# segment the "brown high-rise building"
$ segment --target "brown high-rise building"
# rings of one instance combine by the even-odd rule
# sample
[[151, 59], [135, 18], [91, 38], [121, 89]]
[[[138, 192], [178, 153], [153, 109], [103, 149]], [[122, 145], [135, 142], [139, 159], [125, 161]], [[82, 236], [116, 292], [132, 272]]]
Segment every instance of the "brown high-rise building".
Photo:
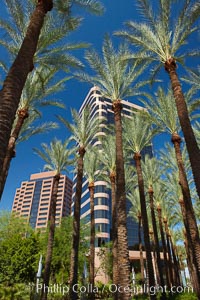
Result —
[[[29, 221], [30, 225], [34, 228], [42, 228], [47, 227], [49, 217], [50, 207], [50, 201], [52, 193], [53, 177], [56, 172], [50, 171], [52, 172], [43, 172], [31, 175], [29, 181], [25, 181], [21, 183], [21, 187], [16, 190], [16, 192], [13, 204], [12, 211], [16, 213]], [[71, 209], [72, 187], [72, 181], [65, 175], [61, 175], [58, 190], [57, 202], [56, 211], [56, 224], [60, 223], [62, 217], [70, 215]]]

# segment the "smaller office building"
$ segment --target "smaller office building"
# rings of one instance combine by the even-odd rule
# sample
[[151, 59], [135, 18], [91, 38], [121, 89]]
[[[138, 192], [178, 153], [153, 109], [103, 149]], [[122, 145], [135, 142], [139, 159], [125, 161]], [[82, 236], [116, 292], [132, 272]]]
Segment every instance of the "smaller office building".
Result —
[[[49, 218], [50, 208], [50, 202], [52, 193], [53, 179], [55, 172], [52, 171], [48, 172], [43, 172], [31, 175], [29, 181], [24, 181], [21, 183], [21, 187], [16, 189], [12, 210], [13, 212], [27, 220], [33, 228], [38, 228], [38, 229], [47, 227], [48, 222]], [[56, 226], [60, 223], [62, 217], [70, 215], [71, 209], [72, 187], [72, 181], [65, 175], [61, 175], [58, 189], [58, 193], [56, 211]]]

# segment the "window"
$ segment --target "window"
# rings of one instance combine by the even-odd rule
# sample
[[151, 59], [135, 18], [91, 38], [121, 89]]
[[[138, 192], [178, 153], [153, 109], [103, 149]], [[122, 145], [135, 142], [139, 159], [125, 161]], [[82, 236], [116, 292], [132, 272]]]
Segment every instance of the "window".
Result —
[[39, 226], [46, 226], [46, 222], [43, 222], [41, 223], [36, 224]]
[[48, 207], [42, 207], [41, 206], [40, 211], [43, 211], [48, 209]]
[[94, 212], [95, 218], [103, 218], [108, 219], [109, 217], [109, 212], [106, 210], [97, 210]]

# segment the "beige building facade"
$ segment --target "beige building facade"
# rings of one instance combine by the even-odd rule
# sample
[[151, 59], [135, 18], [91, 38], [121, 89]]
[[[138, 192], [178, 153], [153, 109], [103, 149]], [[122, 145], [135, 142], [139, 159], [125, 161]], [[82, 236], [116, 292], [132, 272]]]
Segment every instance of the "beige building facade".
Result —
[[[34, 229], [46, 228], [48, 223], [50, 210], [50, 202], [52, 193], [53, 179], [55, 172], [52, 171], [48, 172], [43, 172], [31, 175], [29, 181], [23, 181], [20, 188], [16, 189], [12, 210], [13, 212], [27, 220]], [[58, 188], [58, 192], [56, 210], [56, 226], [60, 223], [62, 217], [70, 215], [71, 209], [72, 187], [72, 181], [65, 175], [61, 175], [61, 176]]]

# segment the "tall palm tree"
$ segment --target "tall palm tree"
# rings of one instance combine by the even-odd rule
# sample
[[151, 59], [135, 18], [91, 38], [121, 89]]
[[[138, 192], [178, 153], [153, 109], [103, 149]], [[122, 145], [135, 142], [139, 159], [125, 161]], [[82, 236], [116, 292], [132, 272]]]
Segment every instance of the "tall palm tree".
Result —
[[[151, 158], [147, 155], [146, 155], [142, 165], [143, 172], [144, 178], [144, 182], [146, 183], [148, 191], [149, 197], [151, 216], [153, 232], [154, 242], [155, 243], [156, 261], [159, 277], [160, 285], [164, 287], [165, 283], [164, 282], [163, 273], [160, 254], [159, 239], [157, 227], [156, 217], [155, 213], [154, 194], [153, 185], [154, 187], [155, 182], [157, 182], [161, 176], [162, 172], [161, 166], [156, 158]], [[163, 300], [164, 298], [165, 300], [166, 296], [164, 289], [163, 290]]]
[[94, 300], [95, 298], [95, 294], [93, 291], [94, 287], [95, 271], [95, 227], [94, 206], [95, 206], [94, 202], [95, 182], [100, 174], [99, 172], [100, 166], [99, 155], [98, 151], [94, 151], [94, 147], [93, 150], [89, 149], [84, 158], [84, 174], [88, 181], [88, 187], [90, 194], [90, 257], [89, 259], [90, 263], [89, 282], [92, 288], [92, 292], [89, 295], [89, 299]]
[[[175, 153], [176, 163], [178, 168], [179, 176], [179, 181], [182, 191], [184, 204], [188, 214], [184, 216], [184, 223], [188, 237], [188, 242], [191, 249], [192, 249], [194, 262], [199, 274], [200, 266], [200, 258], [199, 254], [200, 250], [200, 238], [193, 206], [191, 194], [186, 172], [185, 166], [182, 154], [181, 145], [181, 138], [179, 134], [179, 122], [176, 110], [174, 110], [173, 105], [174, 100], [172, 92], [170, 89], [166, 94], [161, 87], [158, 89], [156, 98], [154, 99], [149, 98], [146, 102], [146, 106], [148, 110], [151, 120], [163, 131], [168, 132], [171, 136], [171, 140], [173, 144]], [[186, 94], [185, 98], [188, 104], [189, 111], [191, 111], [193, 106], [193, 102], [191, 100], [191, 96], [194, 92], [190, 90]], [[173, 153], [171, 157], [174, 157]]]
[[[138, 47], [140, 52], [138, 55], [140, 59], [142, 58], [150, 63], [153, 63], [154, 69], [154, 76], [164, 66], [165, 69], [169, 76], [173, 92], [179, 119], [184, 136], [190, 160], [195, 183], [198, 194], [200, 198], [200, 150], [197, 144], [191, 124], [187, 106], [177, 72], [177, 64], [183, 64], [185, 58], [199, 55], [199, 50], [185, 50], [185, 45], [189, 43], [189, 38], [195, 37], [194, 33], [198, 31], [199, 27], [196, 22], [199, 18], [200, 10], [200, 5], [199, 1], [188, 0], [184, 0], [180, 3], [174, 0], [164, 1], [136, 0], [139, 7], [139, 12], [145, 21], [139, 22], [130, 21], [126, 23], [128, 30], [121, 31], [116, 34], [125, 38], [132, 44]], [[175, 10], [178, 14], [174, 17]]]
[[71, 257], [70, 274], [70, 299], [75, 300], [78, 296], [76, 292], [73, 288], [78, 281], [78, 258], [80, 235], [80, 209], [81, 205], [82, 185], [83, 176], [84, 156], [90, 143], [92, 144], [96, 134], [99, 130], [99, 120], [95, 117], [91, 119], [90, 110], [86, 106], [79, 116], [78, 112], [74, 109], [71, 110], [73, 121], [71, 124], [61, 116], [57, 117], [64, 123], [64, 125], [68, 128], [72, 135], [71, 134], [70, 140], [76, 143], [75, 149], [78, 153], [77, 163], [76, 178], [76, 188], [74, 202], [73, 232], [72, 245]]
[[[63, 78], [63, 79], [52, 82], [52, 80], [57, 72], [54, 68], [44, 70], [44, 68], [39, 68], [31, 74], [28, 75], [27, 80], [23, 89], [17, 113], [13, 126], [7, 149], [5, 159], [4, 157], [3, 167], [0, 173], [0, 198], [1, 198], [6, 180], [12, 158], [15, 151], [15, 145], [25, 121], [29, 116], [30, 113], [34, 114], [35, 117], [37, 112], [39, 118], [40, 114], [41, 115], [39, 111], [40, 107], [50, 105], [57, 107], [65, 107], [61, 102], [51, 99], [52, 100], [47, 100], [48, 96], [54, 93], [61, 91], [63, 88], [63, 83], [69, 78]], [[52, 129], [56, 127], [53, 125]]]
[[103, 165], [102, 169], [102, 173], [104, 180], [109, 181], [111, 187], [112, 215], [112, 226], [111, 230], [112, 246], [112, 258], [113, 262], [112, 267], [112, 281], [114, 284], [118, 284], [118, 257], [117, 236], [117, 216], [116, 195], [116, 149], [115, 144], [116, 146], [115, 136], [111, 135], [112, 134], [107, 134], [106, 136], [102, 138], [102, 142], [101, 161]]
[[49, 220], [50, 221], [49, 226], [49, 231], [46, 256], [43, 277], [43, 286], [41, 299], [46, 300], [47, 298], [48, 289], [44, 287], [50, 286], [49, 285], [51, 266], [51, 262], [53, 249], [53, 245], [55, 229], [56, 204], [57, 199], [57, 195], [59, 183], [61, 172], [66, 170], [70, 163], [70, 159], [69, 158], [71, 154], [71, 150], [67, 149], [69, 141], [67, 140], [63, 143], [60, 141], [55, 139], [48, 145], [42, 142], [42, 150], [34, 148], [34, 152], [40, 156], [46, 163], [44, 170], [55, 171], [52, 188], [52, 192], [50, 209]]
[[[151, 145], [151, 141], [153, 136], [155, 132], [152, 127], [148, 120], [144, 114], [135, 113], [130, 120], [125, 120], [124, 125], [124, 138], [126, 143], [126, 147], [133, 155], [136, 167], [136, 171], [138, 180], [138, 185], [140, 197], [141, 212], [143, 221], [144, 239], [146, 253], [147, 263], [147, 269], [149, 282], [149, 286], [155, 286], [155, 282], [154, 273], [151, 254], [151, 248], [149, 236], [149, 226], [147, 212], [145, 192], [143, 173], [142, 174], [141, 157], [142, 157], [141, 153], [143, 149], [147, 146]], [[154, 295], [150, 295], [151, 299], [155, 299], [157, 297]]]
[[[0, 92], [0, 123], [1, 127], [0, 136], [0, 142], [1, 146], [0, 151], [0, 169], [2, 169], [3, 161], [6, 154], [6, 150], [16, 113], [19, 103], [22, 91], [28, 75], [34, 68], [34, 56], [37, 50], [37, 48], [40, 49], [39, 38], [41, 30], [43, 26], [46, 14], [53, 9], [53, 0], [38, 0], [36, 6], [32, 12], [28, 26], [22, 27], [20, 21], [22, 20], [26, 20], [26, 17], [30, 11], [31, 6], [29, 1], [27, 8], [27, 10], [24, 14], [24, 2], [20, 2], [16, 0], [11, 1], [6, 1], [7, 6], [14, 9], [18, 9], [22, 12], [20, 17], [16, 18], [16, 26], [12, 27], [3, 20], [4, 25], [10, 36], [16, 40], [17, 36], [21, 41], [21, 45], [15, 53], [16, 57], [9, 71], [3, 84], [2, 90]], [[79, 23], [76, 18], [71, 18], [71, 10], [72, 4], [79, 5], [88, 9], [92, 12], [97, 14], [102, 12], [102, 6], [99, 1], [93, 0], [88, 1], [78, 0], [67, 1], [64, 5], [59, 0], [55, 1], [57, 7], [57, 11], [61, 14], [63, 8], [63, 24], [60, 31], [66, 28], [68, 31], [76, 28]], [[45, 40], [47, 31], [44, 31], [43, 40], [43, 45], [46, 44], [46, 54], [49, 50], [47, 46], [52, 45], [52, 42], [58, 41], [57, 34], [53, 34], [53, 31], [49, 31], [51, 33], [51, 38]], [[47, 66], [53, 64], [55, 55], [60, 54], [57, 48], [56, 50], [51, 51], [55, 54], [48, 62], [48, 54], [45, 62]], [[24, 33], [15, 35], [15, 30], [12, 28], [17, 28], [17, 33], [22, 32]], [[54, 33], [56, 32], [56, 25], [54, 28]], [[26, 32], [24, 32], [24, 28], [28, 28]], [[54, 24], [58, 25], [53, 18]], [[61, 53], [59, 60], [63, 57]], [[57, 20], [62, 19], [58, 16]], [[14, 18], [16, 15], [14, 12]], [[65, 26], [65, 23], [69, 25]]]
[[121, 100], [125, 97], [138, 94], [139, 89], [147, 82], [140, 81], [138, 84], [137, 79], [141, 74], [145, 67], [138, 64], [138, 62], [135, 62], [132, 69], [129, 68], [130, 66], [128, 61], [123, 58], [129, 53], [129, 51], [126, 45], [120, 45], [118, 51], [114, 49], [114, 47], [109, 37], [106, 37], [102, 47], [102, 59], [95, 50], [86, 52], [85, 57], [95, 74], [94, 77], [84, 73], [75, 75], [81, 80], [89, 82], [99, 87], [102, 96], [111, 100], [114, 117], [116, 141], [116, 194], [117, 210], [121, 212], [118, 215], [118, 222], [117, 226], [118, 230], [118, 265], [119, 281], [122, 288], [123, 292], [119, 294], [119, 299], [130, 299], [130, 293], [125, 293], [125, 287], [130, 286], [130, 270], [126, 222], [126, 206], [124, 166], [124, 159], [122, 143], [122, 129], [121, 112], [123, 107]]

